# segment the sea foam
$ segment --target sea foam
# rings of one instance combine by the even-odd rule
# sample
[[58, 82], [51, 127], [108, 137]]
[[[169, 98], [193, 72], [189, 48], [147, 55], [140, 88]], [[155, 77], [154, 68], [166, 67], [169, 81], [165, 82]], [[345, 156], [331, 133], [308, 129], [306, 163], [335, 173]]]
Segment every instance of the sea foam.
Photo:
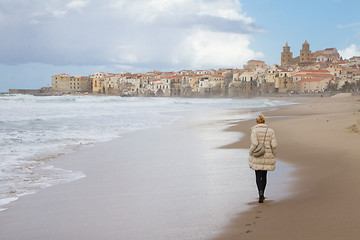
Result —
[[[34, 193], [40, 189], [57, 184], [71, 181], [85, 177], [84, 173], [52, 167], [50, 160], [59, 155], [73, 151], [84, 145], [107, 141], [121, 136], [125, 133], [151, 128], [159, 127], [170, 124], [181, 119], [182, 115], [172, 113], [188, 111], [226, 109], [232, 110], [239, 109], [251, 109], [265, 107], [274, 107], [285, 104], [286, 102], [263, 99], [250, 100], [246, 99], [208, 99], [176, 98], [125, 98], [113, 96], [56, 96], [40, 97], [24, 95], [8, 95], [2, 94], [0, 100], [0, 207], [24, 195]], [[225, 118], [235, 120], [239, 117], [235, 114], [230, 114]]]

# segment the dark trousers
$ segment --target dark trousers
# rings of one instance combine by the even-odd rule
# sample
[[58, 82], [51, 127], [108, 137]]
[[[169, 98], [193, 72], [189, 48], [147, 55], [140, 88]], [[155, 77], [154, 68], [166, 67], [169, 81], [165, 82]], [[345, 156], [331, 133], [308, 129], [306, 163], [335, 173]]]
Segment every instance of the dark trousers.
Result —
[[267, 181], [267, 171], [263, 170], [255, 170], [256, 180], [257, 187], [259, 192], [259, 195], [263, 195], [264, 193]]

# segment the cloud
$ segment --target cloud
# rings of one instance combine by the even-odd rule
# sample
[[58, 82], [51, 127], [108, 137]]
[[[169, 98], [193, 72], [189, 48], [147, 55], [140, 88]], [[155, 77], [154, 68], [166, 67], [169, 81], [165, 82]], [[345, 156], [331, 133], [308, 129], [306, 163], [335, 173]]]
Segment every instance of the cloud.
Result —
[[0, 1], [0, 11], [2, 10], [4, 16], [6, 16], [10, 23], [13, 24], [17, 22], [25, 25], [29, 22], [36, 22], [40, 23], [45, 21], [46, 22], [56, 19], [65, 17], [66, 15], [70, 14], [74, 11], [81, 12], [88, 4], [90, 0], [55, 0], [39, 1], [17, 0], [10, 1]]
[[341, 29], [352, 28], [358, 27], [360, 26], [360, 22], [353, 22], [355, 23], [346, 24], [342, 25], [344, 24], [338, 24], [337, 27]]
[[186, 38], [180, 51], [174, 59], [174, 63], [181, 62], [188, 62], [191, 68], [221, 67], [233, 67], [240, 66], [250, 59], [255, 59], [264, 58], [263, 54], [259, 52], [255, 52], [249, 48], [250, 40], [249, 36], [245, 34], [229, 33], [208, 31], [201, 29], [196, 29]]
[[348, 59], [354, 56], [360, 56], [360, 48], [355, 44], [351, 44], [350, 46], [342, 50], [339, 50], [340, 55], [345, 59]]
[[135, 69], [161, 69], [193, 67], [240, 66], [250, 59], [263, 57], [262, 53], [251, 50], [250, 45], [253, 34], [264, 31], [256, 25], [255, 20], [242, 11], [242, 6], [239, 0], [111, 0], [100, 1], [76, 0], [56, 0], [40, 1], [15, 0], [0, 2], [0, 20], [9, 24], [0, 24], [0, 52], [0, 64], [24, 64], [34, 62], [58, 65], [104, 65], [125, 66]]
[[73, 1], [72, 1], [66, 4], [65, 7], [69, 9], [73, 9], [79, 11], [83, 9], [88, 3], [87, 1], [83, 0], [75, 0]]

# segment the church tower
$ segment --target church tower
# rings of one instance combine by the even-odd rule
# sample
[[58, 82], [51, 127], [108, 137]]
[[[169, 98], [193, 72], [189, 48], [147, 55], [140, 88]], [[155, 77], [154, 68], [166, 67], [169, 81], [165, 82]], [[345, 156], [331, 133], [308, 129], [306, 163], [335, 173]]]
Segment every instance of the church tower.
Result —
[[293, 54], [294, 53], [290, 52], [290, 46], [289, 48], [287, 41], [286, 44], [283, 48], [283, 52], [281, 54], [281, 66], [284, 66], [292, 64], [293, 58]]
[[307, 64], [312, 62], [312, 53], [311, 53], [309, 44], [305, 39], [305, 41], [302, 45], [302, 50], [300, 50], [299, 63], [302, 64]]

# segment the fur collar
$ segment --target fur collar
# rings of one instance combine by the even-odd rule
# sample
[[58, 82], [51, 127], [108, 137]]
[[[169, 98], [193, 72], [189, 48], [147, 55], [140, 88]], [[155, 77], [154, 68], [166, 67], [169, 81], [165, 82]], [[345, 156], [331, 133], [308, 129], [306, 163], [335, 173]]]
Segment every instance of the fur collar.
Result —
[[260, 128], [268, 128], [267, 124], [256, 124], [256, 125], [251, 128], [251, 129]]

